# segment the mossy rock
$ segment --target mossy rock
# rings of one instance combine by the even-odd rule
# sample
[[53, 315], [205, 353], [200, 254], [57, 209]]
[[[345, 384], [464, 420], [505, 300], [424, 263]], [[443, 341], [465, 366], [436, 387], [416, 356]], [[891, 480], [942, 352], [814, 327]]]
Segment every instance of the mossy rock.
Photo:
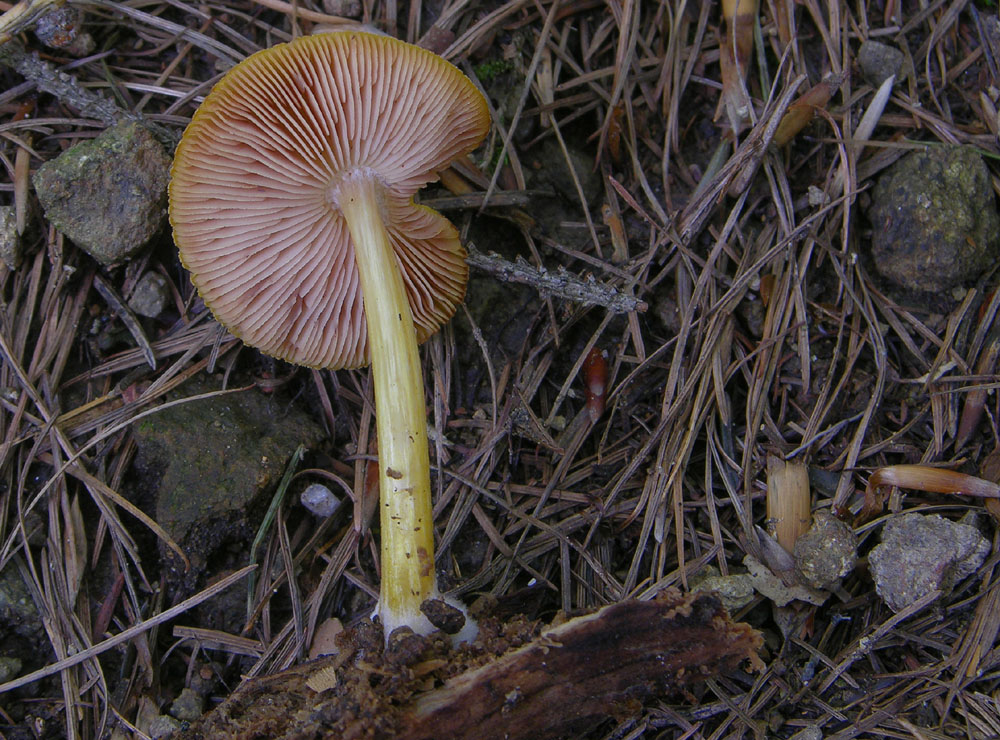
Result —
[[77, 144], [40, 167], [33, 177], [34, 186], [47, 218], [58, 230], [102, 264], [109, 265], [127, 258], [143, 247], [161, 228], [166, 216], [166, 189], [169, 178], [170, 158], [148, 130], [132, 121], [113, 126], [93, 140]]
[[1000, 237], [1000, 224], [988, 171], [980, 155], [970, 148], [955, 146], [936, 146], [909, 154], [894, 165], [881, 177], [872, 192], [872, 204], [868, 212], [873, 228], [871, 249], [875, 270], [904, 289], [926, 292], [942, 291], [973, 279], [996, 262]]
[[[221, 546], [250, 539], [297, 445], [316, 446], [325, 433], [310, 417], [286, 400], [251, 390], [176, 405], [141, 420], [133, 429], [138, 448], [135, 466], [143, 487], [153, 488], [155, 519], [186, 552], [197, 572], [183, 576], [188, 583], [204, 568], [210, 555]], [[220, 389], [215, 379], [196, 378], [184, 384], [184, 397]]]

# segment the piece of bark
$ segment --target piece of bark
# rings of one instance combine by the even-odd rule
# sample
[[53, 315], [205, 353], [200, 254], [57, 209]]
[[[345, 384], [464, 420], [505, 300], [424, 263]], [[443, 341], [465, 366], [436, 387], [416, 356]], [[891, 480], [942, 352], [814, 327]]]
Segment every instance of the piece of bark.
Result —
[[[440, 651], [447, 640], [428, 639], [423, 653], [411, 652], [409, 665], [397, 666], [391, 656], [379, 656], [381, 639], [353, 638], [339, 655], [294, 668], [280, 675], [250, 680], [229, 699], [180, 736], [185, 739], [316, 738], [368, 738], [476, 740], [538, 740], [582, 736], [602, 720], [636, 715], [643, 703], [738, 666], [745, 659], [758, 668], [761, 637], [751, 626], [732, 622], [713, 593], [684, 594], [669, 589], [652, 601], [624, 601], [539, 631], [526, 622], [493, 631], [488, 645], [462, 649], [446, 657]], [[497, 657], [490, 652], [523, 643]], [[318, 674], [325, 678], [319, 684], [311, 678]], [[327, 689], [318, 694], [310, 686]]]
[[614, 604], [545, 631], [538, 639], [494, 662], [455, 677], [442, 688], [417, 697], [404, 712], [404, 724], [397, 737], [401, 740], [431, 740], [435, 738], [502, 740], [555, 738], [570, 735], [642, 702], [736, 666], [742, 659], [756, 661], [761, 637], [747, 625], [732, 623], [715, 595], [700, 594], [686, 597], [673, 593], [667, 597], [645, 602], [631, 601]]

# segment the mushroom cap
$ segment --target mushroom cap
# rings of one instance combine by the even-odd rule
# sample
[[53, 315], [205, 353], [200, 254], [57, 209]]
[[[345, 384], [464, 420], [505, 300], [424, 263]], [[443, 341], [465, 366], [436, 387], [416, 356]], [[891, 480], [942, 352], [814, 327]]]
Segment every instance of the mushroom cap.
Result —
[[181, 258], [202, 298], [222, 324], [246, 343], [283, 360], [313, 367], [358, 367], [370, 361], [363, 301], [353, 245], [345, 220], [330, 198], [342, 177], [371, 176], [382, 184], [381, 212], [409, 298], [418, 340], [422, 342], [448, 320], [464, 297], [468, 269], [456, 229], [441, 214], [413, 203], [413, 195], [453, 160], [473, 150], [489, 130], [490, 118], [484, 97], [461, 71], [441, 58], [417, 46], [372, 33], [349, 31], [305, 37], [256, 53], [237, 65], [215, 86], [195, 115], [176, 151], [169, 190], [170, 219]]

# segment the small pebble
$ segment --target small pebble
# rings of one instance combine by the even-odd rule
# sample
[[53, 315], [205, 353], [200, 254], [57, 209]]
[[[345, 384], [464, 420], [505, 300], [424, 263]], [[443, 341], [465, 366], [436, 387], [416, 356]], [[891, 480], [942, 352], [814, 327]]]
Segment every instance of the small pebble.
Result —
[[156, 272], [147, 272], [139, 280], [136, 285], [131, 297], [128, 302], [129, 307], [138, 315], [153, 318], [159, 315], [167, 306], [170, 296], [168, 284], [166, 278]]
[[61, 232], [103, 265], [111, 265], [131, 257], [157, 234], [166, 220], [166, 200], [171, 160], [162, 147], [148, 130], [133, 121], [114, 125], [94, 139], [81, 142], [40, 166], [33, 175], [32, 182], [47, 219]]
[[440, 598], [425, 599], [420, 608], [421, 612], [426, 616], [433, 626], [448, 634], [455, 634], [461, 631], [465, 624], [466, 618], [462, 610]]
[[83, 20], [83, 12], [81, 8], [68, 5], [56, 7], [41, 15], [36, 22], [34, 29], [36, 37], [44, 44], [52, 48], [60, 49], [71, 45], [81, 31]]
[[16, 211], [14, 206], [0, 206], [0, 259], [12, 270], [18, 267], [22, 259], [23, 250], [21, 238], [17, 232], [16, 223]]
[[22, 661], [14, 657], [0, 656], [0, 683], [6, 683], [19, 675], [22, 669]]
[[866, 82], [876, 88], [880, 87], [889, 76], [895, 75], [897, 84], [903, 77], [904, 54], [899, 49], [877, 41], [868, 40], [862, 43], [857, 56], [858, 65]]
[[191, 688], [184, 688], [176, 699], [171, 704], [169, 710], [171, 716], [181, 721], [191, 722], [201, 717], [204, 711], [204, 698]]
[[727, 576], [717, 575], [710, 575], [699, 581], [691, 589], [695, 591], [712, 591], [718, 595], [724, 607], [729, 613], [733, 613], [753, 601], [755, 593], [753, 586], [753, 579], [748, 574], [732, 574]]
[[989, 171], [982, 157], [973, 148], [943, 145], [910, 152], [881, 174], [872, 191], [868, 215], [872, 228], [870, 247], [873, 266], [881, 275], [905, 290], [940, 293], [977, 278], [984, 271], [994, 267], [1000, 244], [1000, 223]]
[[59, 50], [60, 54], [78, 57], [87, 56], [95, 50], [96, 43], [92, 35], [84, 29], [84, 14], [82, 8], [64, 5], [46, 12], [36, 21], [34, 32], [39, 41], [50, 48]]
[[341, 500], [328, 488], [321, 484], [315, 483], [308, 486], [302, 493], [300, 499], [303, 506], [314, 515], [321, 518], [326, 518], [331, 516], [337, 511], [341, 504]]
[[174, 733], [181, 730], [183, 726], [181, 722], [167, 715], [159, 715], [151, 721], [146, 733], [152, 738], [156, 739], [169, 737]]
[[396, 629], [391, 633], [387, 642], [384, 655], [388, 663], [392, 665], [409, 665], [419, 660], [426, 650], [429, 644], [428, 639], [413, 632], [409, 627], [404, 626]]

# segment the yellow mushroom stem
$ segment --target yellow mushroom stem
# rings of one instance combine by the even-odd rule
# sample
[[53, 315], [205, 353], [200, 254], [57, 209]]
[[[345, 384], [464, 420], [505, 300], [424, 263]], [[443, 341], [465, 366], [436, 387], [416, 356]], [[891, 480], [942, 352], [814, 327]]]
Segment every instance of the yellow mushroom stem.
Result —
[[429, 458], [423, 385], [414, 324], [403, 282], [382, 218], [381, 185], [372, 174], [362, 171], [344, 177], [332, 195], [332, 203], [341, 210], [350, 230], [364, 298], [375, 395], [379, 466], [381, 539], [381, 588], [377, 611], [387, 636], [397, 627], [405, 625], [424, 635], [434, 629], [419, 609], [425, 599], [438, 597], [435, 570]]

